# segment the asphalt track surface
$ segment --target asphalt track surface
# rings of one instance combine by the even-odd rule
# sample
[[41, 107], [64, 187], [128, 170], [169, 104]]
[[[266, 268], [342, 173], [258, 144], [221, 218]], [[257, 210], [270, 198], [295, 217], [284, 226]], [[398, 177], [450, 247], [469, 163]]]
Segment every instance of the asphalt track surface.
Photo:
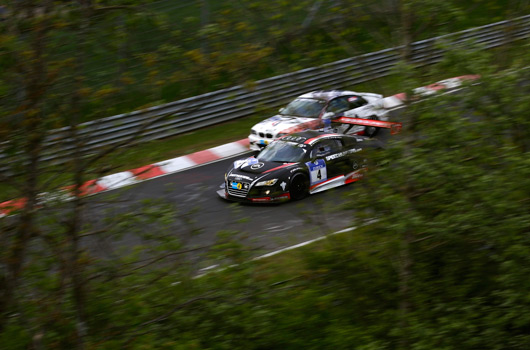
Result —
[[[131, 250], [137, 244], [150, 244], [149, 239], [141, 238], [138, 232], [148, 233], [153, 236], [170, 234], [182, 242], [181, 250], [193, 250], [192, 257], [199, 269], [217, 263], [209, 259], [205, 259], [204, 255], [219, 239], [219, 235], [229, 232], [238, 243], [253, 250], [251, 256], [255, 257], [305, 242], [354, 226], [355, 209], [346, 210], [340, 207], [347, 202], [355, 208], [355, 190], [362, 185], [361, 181], [312, 195], [300, 201], [294, 201], [278, 204], [246, 204], [229, 202], [218, 197], [216, 192], [223, 181], [225, 172], [233, 161], [252, 154], [252, 153], [224, 159], [179, 172], [168, 174], [129, 186], [105, 192], [86, 198], [85, 219], [102, 232], [107, 232], [108, 221], [121, 215], [144, 217], [138, 208], [147, 209], [163, 204], [170, 205], [171, 216], [160, 217], [168, 224], [162, 228], [157, 221], [157, 209], [152, 209], [149, 218], [153, 219], [144, 223], [140, 219], [133, 230], [126, 231], [117, 242], [110, 232], [103, 238], [93, 236], [82, 243], [103, 256], [112, 257], [121, 249]], [[390, 121], [401, 121], [402, 106], [390, 111]], [[391, 137], [387, 129], [380, 129], [377, 137], [384, 143]]]
[[[250, 256], [255, 257], [317, 238], [353, 226], [354, 211], [341, 208], [344, 203], [354, 201], [356, 188], [363, 185], [361, 181], [312, 195], [300, 201], [291, 201], [278, 204], [250, 204], [229, 202], [219, 197], [216, 193], [224, 179], [224, 174], [232, 162], [252, 154], [247, 154], [221, 160], [184, 171], [166, 175], [116, 190], [96, 195], [88, 198], [87, 219], [101, 224], [108, 219], [123, 214], [137, 212], [139, 207], [145, 208], [159, 204], [169, 204], [174, 215], [169, 231], [171, 235], [176, 235], [183, 244], [183, 250], [194, 249], [192, 260], [196, 262], [198, 269], [219, 263], [213, 259], [204, 259], [204, 254], [218, 241], [220, 232], [230, 232], [235, 240], [251, 252]], [[119, 245], [128, 248], [147, 243], [133, 234], [124, 236]], [[154, 234], [160, 230], [156, 223], [146, 223], [144, 229]], [[99, 241], [91, 241], [92, 249], [104, 251], [104, 245]], [[388, 131], [382, 130], [378, 137], [383, 141], [388, 138]]]
[[[247, 204], [230, 202], [220, 198], [216, 193], [224, 179], [224, 174], [234, 160], [244, 158], [251, 155], [250, 150], [247, 155], [243, 154], [175, 173], [168, 174], [129, 186], [91, 196], [87, 200], [86, 220], [93, 222], [104, 231], [107, 219], [123, 214], [141, 215], [138, 208], [167, 204], [171, 206], [172, 215], [169, 226], [163, 229], [155, 222], [138, 223], [136, 230], [147, 232], [153, 235], [169, 234], [181, 240], [183, 250], [193, 250], [192, 260], [197, 262], [198, 269], [219, 263], [203, 256], [211, 247], [218, 242], [221, 234], [231, 233], [234, 240], [252, 251], [251, 257], [256, 257], [286, 248], [355, 226], [355, 192], [362, 184], [362, 180], [357, 182], [312, 195], [300, 201], [293, 201], [277, 204]], [[135, 234], [126, 233], [118, 243], [120, 248], [130, 249], [139, 244], [150, 244]], [[116, 242], [102, 245], [100, 239], [84, 241], [95, 250], [101, 250], [103, 255], [108, 256], [105, 252], [106, 247], [111, 246], [111, 256], [116, 252]], [[390, 112], [390, 121], [402, 121], [404, 108], [400, 106]], [[376, 137], [384, 143], [398, 135], [391, 135], [388, 129], [380, 129]], [[352, 209], [346, 210], [342, 207], [346, 202]], [[156, 209], [151, 214], [156, 221]]]
[[[352, 222], [352, 214], [338, 208], [347, 200], [344, 196], [355, 189], [358, 184], [354, 183], [310, 196], [300, 201], [287, 202], [279, 204], [249, 204], [235, 203], [219, 198], [216, 192], [223, 180], [225, 171], [234, 160], [242, 157], [240, 156], [226, 159], [185, 171], [163, 176], [128, 187], [91, 197], [88, 201], [88, 218], [98, 218], [101, 222], [107, 217], [129, 212], [135, 212], [147, 200], [153, 200], [157, 203], [167, 203], [175, 209], [175, 222], [172, 228], [175, 234], [181, 235], [181, 239], [188, 249], [202, 247], [206, 249], [215, 243], [219, 232], [233, 232], [241, 243], [255, 250], [255, 256], [303, 242], [350, 226]], [[141, 243], [131, 236], [123, 239], [127, 246]], [[145, 230], [158, 230], [155, 223]]]

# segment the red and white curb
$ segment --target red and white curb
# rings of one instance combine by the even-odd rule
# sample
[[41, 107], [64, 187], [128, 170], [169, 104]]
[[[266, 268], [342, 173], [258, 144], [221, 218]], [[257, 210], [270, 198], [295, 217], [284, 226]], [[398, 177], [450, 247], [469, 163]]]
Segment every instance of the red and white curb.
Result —
[[[81, 196], [87, 196], [124, 187], [165, 175], [174, 173], [241, 154], [249, 151], [249, 139], [244, 139], [194, 153], [129, 170], [105, 176], [98, 179], [88, 181], [81, 186], [80, 191]], [[479, 75], [465, 75], [457, 77], [450, 78], [422, 87], [414, 89], [415, 96], [409, 100], [414, 100], [420, 97], [428, 97], [442, 90], [447, 91], [453, 90], [461, 86], [463, 82], [478, 79]], [[73, 186], [62, 187], [57, 193], [44, 193], [39, 196], [41, 204], [54, 200], [68, 201], [73, 195]], [[15, 211], [22, 209], [27, 201], [23, 198], [0, 203], [0, 219]], [[408, 99], [406, 93], [400, 93], [384, 98], [384, 108], [391, 109], [402, 107]]]
[[[81, 196], [87, 196], [120, 188], [158, 177], [178, 172], [224, 159], [230, 157], [249, 152], [249, 143], [248, 139], [244, 139], [187, 155], [155, 163], [130, 170], [104, 176], [98, 179], [87, 181], [80, 188], [80, 192]], [[72, 198], [73, 194], [73, 186], [68, 186], [60, 189], [57, 194], [45, 193], [41, 194], [39, 200], [41, 204], [54, 200], [59, 200], [66, 201]], [[16, 199], [0, 203], [0, 218], [9, 215], [11, 212], [22, 209], [26, 203], [26, 199]]]
[[462, 86], [465, 81], [473, 81], [478, 79], [481, 77], [478, 75], [465, 75], [461, 76], [445, 79], [426, 86], [420, 87], [413, 90], [414, 97], [408, 99], [406, 93], [400, 93], [384, 98], [384, 108], [388, 109], [392, 109], [403, 106], [407, 100], [413, 100], [423, 97], [428, 97], [433, 95], [441, 91], [450, 91], [458, 88]]

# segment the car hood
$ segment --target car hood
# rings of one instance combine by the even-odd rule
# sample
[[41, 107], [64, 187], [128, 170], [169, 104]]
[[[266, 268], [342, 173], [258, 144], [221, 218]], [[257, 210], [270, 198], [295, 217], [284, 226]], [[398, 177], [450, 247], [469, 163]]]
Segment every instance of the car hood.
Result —
[[246, 159], [235, 161], [233, 170], [230, 173], [230, 177], [240, 177], [249, 179], [258, 177], [265, 174], [272, 173], [277, 170], [292, 166], [298, 163], [285, 163], [277, 162], [261, 161], [253, 157], [251, 157]]
[[259, 123], [255, 125], [252, 129], [257, 132], [270, 133], [274, 135], [274, 136], [280, 133], [290, 134], [291, 133], [308, 129], [313, 129], [317, 128], [320, 124], [320, 119], [314, 118], [308, 118], [282, 115], [278, 114]]

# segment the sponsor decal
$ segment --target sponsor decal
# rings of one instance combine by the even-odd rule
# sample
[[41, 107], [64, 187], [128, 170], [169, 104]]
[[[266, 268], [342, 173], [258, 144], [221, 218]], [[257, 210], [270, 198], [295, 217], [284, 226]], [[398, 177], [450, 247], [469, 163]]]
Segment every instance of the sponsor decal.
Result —
[[348, 176], [349, 179], [359, 179], [363, 177], [363, 174], [360, 172], [355, 172]]
[[252, 164], [251, 167], [252, 170], [256, 170], [262, 168], [264, 165], [265, 164], [260, 162], [258, 163]]
[[362, 168], [360, 169], [355, 171], [347, 175], [346, 176], [345, 180], [345, 184], [351, 183], [359, 180], [363, 178], [364, 174], [362, 173], [364, 172]]
[[345, 152], [343, 152], [335, 154], [325, 157], [326, 161], [328, 161], [336, 159], [341, 157], [345, 155]]
[[266, 197], [262, 198], [252, 198], [251, 200], [254, 202], [267, 202], [271, 201], [271, 198], [269, 197]]
[[230, 181], [230, 186], [232, 189], [237, 190], [247, 189], [249, 188], [249, 184], [245, 183], [236, 182], [232, 181], [231, 183]]
[[349, 154], [355, 153], [359, 151], [361, 151], [360, 147], [359, 149], [353, 149], [335, 154], [328, 156], [325, 158], [327, 161], [332, 160], [345, 156]]
[[231, 182], [231, 187], [232, 189], [241, 190], [243, 188], [242, 183], [236, 182]]
[[287, 135], [282, 138], [283, 141], [302, 142], [303, 142], [308, 139], [307, 138], [299, 136], [297, 136]]
[[242, 181], [240, 180], [245, 179], [251, 181], [254, 179], [250, 177], [245, 175], [239, 174], [232, 174], [228, 176], [228, 178], [232, 178], [236, 180], [237, 181]]
[[[325, 180], [327, 181], [320, 182], [310, 186], [310, 190], [312, 190], [316, 188], [320, 188], [331, 183], [337, 182], [335, 181], [344, 177], [342, 176], [344, 175], [340, 175], [335, 177]], [[338, 186], [337, 184], [335, 187]]]
[[313, 185], [321, 182], [326, 180], [327, 178], [327, 170], [325, 161], [322, 159], [318, 159], [314, 162], [307, 162], [306, 164], [309, 170], [310, 176], [310, 185]]
[[281, 184], [280, 182], [280, 187], [281, 187], [284, 192], [287, 184], [285, 183], [287, 182], [282, 182]]
[[288, 193], [275, 197], [265, 197], [255, 198], [251, 198], [249, 199], [253, 202], [271, 202], [281, 200], [286, 200], [290, 199], [290, 195]]
[[240, 167], [247, 166], [253, 164], [258, 163], [258, 160], [254, 157], [248, 157], [250, 158], [237, 160], [233, 164], [236, 169]]

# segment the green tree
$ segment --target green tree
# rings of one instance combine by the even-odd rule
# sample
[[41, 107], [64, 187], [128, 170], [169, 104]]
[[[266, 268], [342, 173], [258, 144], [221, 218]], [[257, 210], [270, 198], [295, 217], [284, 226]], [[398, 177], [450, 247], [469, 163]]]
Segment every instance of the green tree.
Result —
[[[97, 116], [105, 112], [108, 101], [106, 97], [113, 89], [103, 88], [93, 91], [88, 77], [84, 73], [89, 65], [94, 63], [90, 50], [105, 30], [104, 24], [115, 21], [117, 11], [136, 16], [143, 12], [130, 6], [128, 1], [111, 1], [94, 4], [90, 1], [73, 1], [66, 4], [44, 0], [40, 1], [14, 1], [6, 4], [10, 17], [1, 24], [7, 32], [1, 37], [2, 69], [0, 77], [2, 91], [0, 112], [1, 138], [0, 155], [1, 159], [0, 180], [9, 187], [14, 197], [19, 199], [21, 204], [14, 216], [2, 220], [2, 252], [0, 256], [0, 333], [12, 334], [20, 330], [26, 339], [34, 338], [36, 348], [43, 338], [53, 344], [54, 332], [64, 332], [69, 335], [57, 341], [79, 349], [85, 348], [90, 331], [87, 301], [89, 276], [87, 269], [91, 254], [82, 243], [83, 237], [96, 234], [87, 229], [84, 211], [87, 180], [103, 175], [109, 170], [104, 161], [110, 154], [131, 143], [144, 131], [141, 127], [136, 135], [100, 150], [90, 151], [85, 147], [89, 139], [81, 133], [80, 123], [89, 111]], [[50, 153], [62, 149], [69, 150], [70, 158], [56, 166], [45, 159]], [[62, 142], [50, 143], [49, 130], [63, 127]], [[59, 195], [64, 192], [70, 199], [65, 205], [53, 200], [46, 194]], [[58, 320], [58, 328], [49, 331], [44, 324]], [[42, 254], [41, 246], [48, 246], [52, 255]], [[68, 191], [63, 187], [65, 182], [72, 185]], [[43, 314], [33, 313], [32, 307], [36, 307]]]
[[[527, 237], [530, 190], [528, 180], [528, 133], [530, 126], [524, 113], [529, 103], [527, 87], [528, 71], [516, 63], [511, 71], [495, 72], [494, 67], [482, 65], [476, 57], [465, 62], [483, 75], [479, 84], [452, 95], [441, 96], [408, 106], [406, 128], [401, 138], [391, 143], [384, 156], [390, 165], [371, 171], [363, 185], [363, 201], [355, 200], [356, 206], [363, 209], [364, 217], [377, 220], [370, 230], [371, 234], [393, 237], [399, 283], [397, 308], [400, 315], [392, 333], [399, 348], [499, 348], [522, 349], [529, 346], [525, 323], [527, 318], [522, 310], [528, 307], [528, 284], [519, 274], [528, 266], [521, 254], [530, 250]], [[462, 61], [463, 56], [455, 54], [448, 59]], [[458, 61], [446, 61], [445, 66]], [[510, 295], [509, 299], [503, 300], [503, 295]]]

